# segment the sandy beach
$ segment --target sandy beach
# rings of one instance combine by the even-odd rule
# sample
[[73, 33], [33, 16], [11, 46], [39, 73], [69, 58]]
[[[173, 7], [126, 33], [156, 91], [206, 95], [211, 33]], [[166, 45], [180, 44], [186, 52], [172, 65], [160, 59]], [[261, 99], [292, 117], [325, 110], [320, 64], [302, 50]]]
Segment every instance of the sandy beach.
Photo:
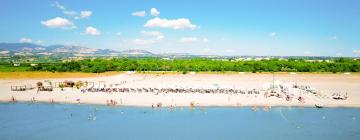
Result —
[[[132, 73], [128, 72], [104, 76], [98, 76], [82, 78], [58, 78], [14, 79], [4, 79], [0, 80], [0, 102], [9, 102], [15, 99], [16, 101], [33, 102], [71, 103], [80, 104], [100, 104], [109, 105], [109, 101], [114, 102], [112, 105], [156, 107], [159, 104], [164, 107], [189, 106], [229, 106], [233, 107], [250, 106], [264, 106], [268, 107], [275, 106], [292, 106], [315, 107], [315, 105], [326, 107], [360, 107], [360, 74], [306, 74], [298, 73], [264, 74], [242, 73], [220, 74], [202, 74], [192, 73], [184, 75], [182, 74], [150, 74]], [[232, 89], [236, 89], [240, 91], [244, 91], [247, 93], [203, 93], [143, 92], [134, 91], [124, 92], [88, 92], [89, 86], [83, 86], [78, 89], [74, 87], [65, 87], [63, 90], [54, 84], [66, 81], [86, 81], [92, 84], [92, 88], [124, 88], [143, 89], [147, 88], [162, 89], [223, 89], [226, 91]], [[288, 85], [290, 88], [286, 88], [287, 94], [280, 93], [279, 97], [275, 96], [270, 96], [270, 90], [272, 85]], [[36, 87], [37, 82], [50, 82], [54, 91], [38, 91]], [[310, 87], [316, 94], [310, 93], [296, 88], [292, 88], [294, 85]], [[19, 86], [34, 87], [25, 91], [12, 91], [12, 86]], [[333, 99], [335, 93], [347, 98], [343, 100], [337, 100]], [[250, 93], [254, 90], [259, 91], [258, 94]], [[287, 95], [292, 98], [291, 100], [286, 100]], [[300, 101], [299, 97], [303, 98]]]

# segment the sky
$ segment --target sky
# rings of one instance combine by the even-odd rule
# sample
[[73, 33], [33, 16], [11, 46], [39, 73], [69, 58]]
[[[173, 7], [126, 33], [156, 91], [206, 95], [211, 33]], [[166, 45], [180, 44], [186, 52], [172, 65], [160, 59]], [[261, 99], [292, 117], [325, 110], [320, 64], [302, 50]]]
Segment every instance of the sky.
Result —
[[210, 0], [96, 0], [0, 0], [0, 42], [6, 42], [11, 43], [22, 42], [46, 45], [62, 44], [67, 45], [76, 45], [85, 47], [120, 50], [135, 49], [144, 49], [156, 53], [184, 53], [214, 55], [244, 55], [295, 56], [360, 56], [360, 0]]

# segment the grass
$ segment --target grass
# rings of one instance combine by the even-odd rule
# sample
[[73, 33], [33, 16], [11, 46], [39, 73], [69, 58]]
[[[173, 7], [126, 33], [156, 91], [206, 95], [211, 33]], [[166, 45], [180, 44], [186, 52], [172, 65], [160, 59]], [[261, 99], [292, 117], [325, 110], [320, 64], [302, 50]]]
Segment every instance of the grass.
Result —
[[[54, 78], [82, 78], [91, 77], [106, 76], [110, 76], [118, 74], [124, 73], [126, 72], [114, 72], [116, 71], [101, 73], [94, 73], [74, 72], [32, 72], [28, 71], [20, 72], [1, 72], [0, 70], [0, 79], [33, 79]], [[172, 71], [140, 71], [135, 74], [182, 74], [182, 72]], [[234, 72], [231, 71], [227, 72], [196, 72], [196, 74], [239, 74], [239, 72]], [[297, 74], [332, 74], [334, 73], [326, 72], [297, 72]], [[289, 72], [275, 72], [275, 74], [289, 74]], [[271, 74], [271, 72], [261, 72], [263, 73], [255, 73], [257, 74]], [[360, 75], [360, 73], [356, 72], [358, 73], [351, 73], [351, 75]], [[247, 74], [256, 74], [249, 72], [244, 72]], [[337, 73], [335, 74], [342, 75], [343, 75], [343, 71], [342, 73]]]
[[22, 67], [24, 66], [16, 67], [12, 67], [1, 65], [0, 66], [0, 72], [16, 72], [14, 71], [18, 72], [19, 71], [24, 72], [22, 71], [27, 71], [31, 68], [27, 67]]
[[115, 74], [124, 73], [122, 72], [114, 72], [96, 73], [91, 73], [73, 72], [53, 72], [55, 73], [49, 72], [0, 72], [0, 79], [30, 79], [49, 78], [82, 78], [91, 77], [106, 76], [117, 75]]

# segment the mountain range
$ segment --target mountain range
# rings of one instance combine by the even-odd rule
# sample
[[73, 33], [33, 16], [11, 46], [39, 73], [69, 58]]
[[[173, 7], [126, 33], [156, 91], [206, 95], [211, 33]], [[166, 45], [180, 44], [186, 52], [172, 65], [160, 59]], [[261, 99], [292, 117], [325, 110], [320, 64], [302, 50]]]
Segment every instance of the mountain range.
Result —
[[[218, 58], [235, 58], [233, 57], [241, 58], [239, 57], [248, 58], [266, 58], [270, 56], [230, 56], [206, 55], [195, 55], [187, 53], [166, 53], [156, 54], [146, 50], [138, 49], [130, 49], [121, 51], [109, 49], [101, 49], [84, 47], [80, 46], [70, 45], [50, 45], [48, 46], [30, 43], [0, 43], [0, 58], [5, 58], [11, 56], [44, 56], [63, 57], [61, 58], [68, 57], [89, 57], [98, 56], [102, 57], [121, 56], [119, 57], [126, 56], [133, 56], [137, 57], [148, 56], [162, 57], [171, 58], [182, 58], [195, 57]], [[294, 58], [315, 59], [326, 59], [331, 58], [328, 56], [271, 56], [273, 58]]]
[[0, 56], [13, 56], [17, 55], [28, 56], [65, 56], [69, 57], [74, 56], [125, 56], [129, 55], [144, 56], [149, 56], [154, 55], [153, 53], [145, 50], [137, 49], [132, 49], [121, 51], [114, 50], [108, 49], [100, 49], [84, 47], [80, 46], [68, 45], [54, 45], [46, 46], [37, 44], [27, 43], [0, 43]]

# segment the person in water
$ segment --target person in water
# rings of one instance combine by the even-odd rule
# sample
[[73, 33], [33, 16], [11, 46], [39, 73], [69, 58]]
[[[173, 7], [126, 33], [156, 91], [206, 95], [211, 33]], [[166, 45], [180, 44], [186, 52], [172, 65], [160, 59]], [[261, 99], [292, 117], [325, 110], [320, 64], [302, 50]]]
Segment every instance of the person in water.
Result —
[[35, 103], [36, 101], [35, 97], [32, 97], [31, 100], [31, 102]]
[[50, 103], [53, 104], [55, 103], [53, 98], [52, 100], [51, 98]]

